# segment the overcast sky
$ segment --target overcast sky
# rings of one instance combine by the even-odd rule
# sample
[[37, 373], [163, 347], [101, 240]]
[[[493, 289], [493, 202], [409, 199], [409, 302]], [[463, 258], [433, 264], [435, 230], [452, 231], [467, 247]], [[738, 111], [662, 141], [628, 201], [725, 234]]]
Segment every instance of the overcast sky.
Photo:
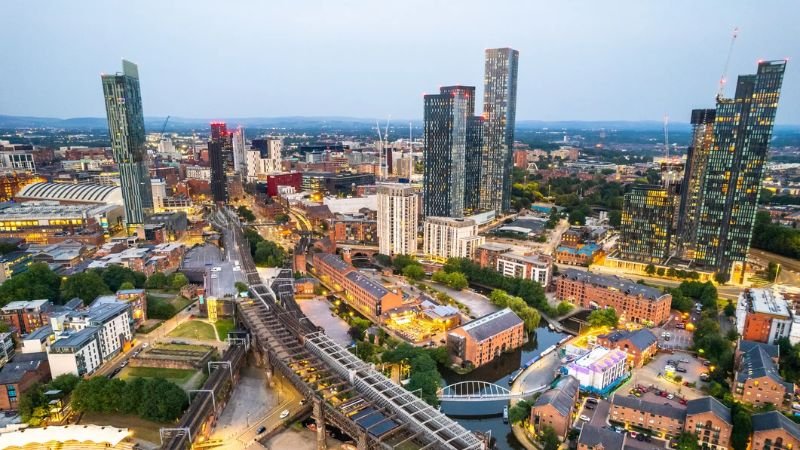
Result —
[[337, 116], [421, 119], [424, 93], [436, 92], [439, 86], [458, 83], [482, 87], [484, 48], [510, 46], [520, 51], [517, 120], [660, 120], [668, 112], [672, 121], [687, 122], [691, 108], [712, 106], [734, 26], [741, 28], [728, 71], [731, 89], [738, 74], [755, 72], [757, 60], [790, 58], [776, 122], [800, 124], [800, 58], [798, 27], [800, 4], [797, 0], [543, 1], [463, 0], [459, 1], [411, 0], [388, 2], [380, 0], [126, 1], [92, 0], [58, 1], [3, 1], [0, 31], [0, 114], [70, 117], [104, 116], [100, 72], [118, 72], [122, 56], [139, 64], [144, 110], [146, 116], [214, 117]]

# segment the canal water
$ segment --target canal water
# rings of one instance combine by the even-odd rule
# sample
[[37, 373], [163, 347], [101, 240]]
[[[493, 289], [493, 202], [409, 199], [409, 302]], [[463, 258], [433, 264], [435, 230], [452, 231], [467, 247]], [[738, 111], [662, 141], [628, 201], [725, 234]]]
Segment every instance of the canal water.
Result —
[[[546, 322], [542, 320], [542, 325], [534, 332], [529, 335], [529, 341], [521, 348], [513, 352], [504, 354], [489, 364], [479, 368], [465, 375], [460, 375], [446, 369], [442, 372], [444, 385], [448, 385], [463, 381], [486, 381], [508, 388], [510, 376], [525, 363], [541, 354], [547, 348], [556, 344], [567, 335], [547, 328]], [[489, 402], [442, 402], [442, 411], [468, 429], [483, 432], [490, 432], [496, 443], [496, 448], [502, 450], [519, 450], [524, 448], [516, 439], [511, 431], [510, 424], [503, 424], [502, 413], [503, 407], [507, 405], [507, 401], [491, 401]]]

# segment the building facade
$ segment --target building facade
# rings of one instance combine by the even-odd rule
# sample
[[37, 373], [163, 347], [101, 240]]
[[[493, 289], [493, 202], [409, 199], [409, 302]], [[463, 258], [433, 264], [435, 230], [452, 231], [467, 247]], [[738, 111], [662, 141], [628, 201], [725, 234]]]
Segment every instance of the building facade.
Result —
[[649, 329], [644, 328], [634, 331], [618, 330], [597, 337], [597, 343], [602, 346], [609, 348], [615, 348], [626, 352], [629, 366], [635, 368], [640, 368], [645, 364], [651, 360], [658, 350], [658, 339]]
[[621, 220], [621, 232], [619, 246], [621, 258], [627, 260], [658, 264], [667, 259], [669, 255], [674, 207], [673, 197], [668, 190], [660, 186], [642, 185], [635, 185], [630, 192], [624, 195], [624, 202]]
[[714, 126], [714, 142], [709, 153], [701, 189], [701, 195], [695, 239], [696, 248], [695, 261], [702, 266], [714, 268], [724, 275], [731, 276], [735, 271], [739, 280], [743, 277], [743, 268], [750, 246], [760, 191], [786, 64], [785, 60], [759, 62], [756, 74], [739, 76], [734, 98], [718, 98]]
[[750, 444], [750, 449], [755, 450], [766, 450], [795, 449], [800, 448], [800, 426], [776, 410], [752, 415], [752, 428], [753, 432]]
[[378, 205], [377, 212], [378, 237], [379, 253], [391, 256], [399, 254], [414, 255], [417, 251], [417, 241], [419, 206], [417, 195], [410, 184], [396, 183], [379, 184], [377, 192]]
[[550, 283], [552, 276], [552, 258], [546, 255], [522, 255], [511, 252], [507, 252], [497, 256], [497, 260], [496, 270], [501, 273], [506, 277], [521, 278], [537, 282], [543, 287], [547, 287]]
[[597, 346], [586, 354], [562, 368], [562, 372], [575, 377], [578, 381], [582, 390], [590, 392], [599, 393], [604, 395], [621, 382], [628, 373], [626, 366], [627, 355], [624, 351]]
[[776, 344], [779, 339], [791, 336], [794, 323], [794, 317], [786, 301], [778, 291], [766, 288], [747, 288], [740, 295], [737, 302], [736, 317], [737, 332], [745, 340], [772, 344]]
[[447, 335], [447, 349], [453, 363], [464, 366], [469, 365], [480, 367], [490, 362], [503, 353], [521, 347], [524, 343], [526, 338], [523, 321], [510, 308], [506, 308], [474, 320], [458, 328], [451, 330]]
[[88, 327], [77, 331], [72, 331], [62, 334], [60, 338], [51, 344], [47, 351], [51, 374], [53, 378], [70, 373], [81, 377], [93, 373], [102, 363], [99, 335], [99, 329], [95, 327]]
[[515, 121], [519, 51], [508, 48], [486, 49], [484, 84], [483, 123], [483, 151], [480, 178], [481, 182], [479, 208], [485, 210], [495, 210], [498, 214], [510, 209], [511, 174]]
[[478, 247], [484, 244], [486, 238], [478, 235], [478, 228], [474, 220], [457, 218], [441, 217], [426, 217], [423, 223], [423, 254], [427, 257], [439, 260], [445, 260], [452, 257], [457, 258], [473, 258]]
[[561, 379], [556, 386], [540, 395], [532, 406], [529, 421], [537, 432], [541, 432], [544, 426], [551, 426], [560, 438], [565, 439], [568, 432], [571, 429], [580, 387], [578, 380], [570, 375]]
[[213, 139], [208, 142], [208, 149], [210, 168], [210, 185], [212, 196], [214, 202], [226, 202], [228, 199], [228, 193], [227, 178], [225, 168], [225, 139]]
[[669, 317], [672, 297], [658, 289], [638, 284], [634, 282], [614, 276], [606, 276], [598, 275], [573, 269], [565, 269], [556, 280], [556, 298], [561, 301], [566, 301], [582, 308], [611, 308], [616, 310], [622, 322], [659, 325]]
[[715, 398], [708, 396], [687, 401], [684, 431], [697, 435], [698, 448], [713, 450], [726, 450], [730, 448], [730, 439], [733, 428], [730, 410]]
[[118, 166], [125, 209], [126, 221], [130, 230], [144, 223], [145, 210], [152, 209], [152, 195], [150, 191], [149, 175], [146, 163], [145, 132], [138, 69], [136, 65], [128, 61], [122, 60], [123, 72], [112, 75], [101, 75], [106, 108], [109, 131], [114, 160]]
[[682, 185], [678, 218], [678, 242], [683, 256], [689, 259], [695, 259], [695, 238], [698, 216], [698, 211], [701, 200], [703, 175], [706, 171], [706, 166], [713, 141], [714, 133], [714, 125], [716, 110], [712, 109], [693, 109], [691, 115], [692, 139], [687, 151], [687, 156]]

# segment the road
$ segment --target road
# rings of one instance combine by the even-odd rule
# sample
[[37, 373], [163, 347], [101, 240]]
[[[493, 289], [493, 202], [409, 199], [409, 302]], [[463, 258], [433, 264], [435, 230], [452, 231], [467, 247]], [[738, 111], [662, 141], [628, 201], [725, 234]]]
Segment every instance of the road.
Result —
[[777, 280], [779, 283], [791, 286], [800, 286], [800, 261], [779, 255], [751, 248], [749, 255], [751, 258], [763, 260], [780, 264], [781, 268]]
[[[206, 266], [205, 283], [206, 295], [220, 298], [229, 294], [234, 296], [237, 292], [235, 286], [235, 282], [246, 282], [246, 278], [239, 265], [239, 243], [237, 240], [236, 233], [222, 233], [223, 239], [223, 249], [222, 260], [213, 266]], [[237, 219], [233, 219], [216, 209], [210, 216], [210, 222], [222, 229], [227, 229], [232, 226], [240, 226]]]

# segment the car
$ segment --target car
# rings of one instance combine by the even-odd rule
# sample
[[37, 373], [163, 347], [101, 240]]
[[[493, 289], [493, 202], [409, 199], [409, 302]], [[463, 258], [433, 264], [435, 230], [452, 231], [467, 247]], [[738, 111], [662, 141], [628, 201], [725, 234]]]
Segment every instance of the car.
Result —
[[663, 391], [662, 391], [660, 395], [662, 396], [660, 397], [665, 397], [665, 398], [669, 396], [667, 395], [672, 395], [667, 393], [669, 392]]
[[591, 420], [589, 417], [585, 415], [581, 415], [579, 418], [581, 421], [588, 422]]
[[222, 270], [220, 266], [216, 266], [211, 269], [212, 272], [220, 272]]
[[635, 438], [640, 434], [635, 431], [631, 431], [630, 430], [629, 435], [631, 438]]
[[674, 395], [672, 394], [668, 394], [666, 398], [670, 400], [672, 400], [674, 397]]
[[682, 373], [687, 373], [687, 369], [683, 367], [678, 367], [677, 366], [676, 371]]
[[711, 365], [710, 361], [706, 360], [704, 361], [703, 362], [703, 366], [706, 366], [707, 367]]
[[125, 360], [121, 363], [120, 368], [123, 368], [127, 366], [129, 362], [128, 360]]
[[689, 363], [689, 360], [685, 358], [683, 358], [678, 361], [681, 363]]
[[289, 416], [289, 410], [283, 410], [280, 415], [280, 419], [284, 419]]
[[586, 403], [591, 403], [596, 404], [598, 403], [598, 399], [593, 397], [587, 397], [586, 399]]
[[679, 401], [680, 404], [683, 405], [687, 405], [687, 400], [682, 398]]
[[709, 376], [708, 373], [701, 373], [699, 377], [701, 381], [707, 381], [709, 380]]
[[670, 359], [665, 362], [669, 365], [673, 365], [673, 366], [677, 364], [675, 360]]
[[644, 441], [649, 443], [650, 442], [652, 441], [651, 436], [649, 435], [644, 435]]
[[307, 400], [306, 399], [302, 399], [299, 401], [299, 405], [302, 406], [304, 406], [307, 402]]
[[677, 323], [675, 326], [676, 328], [681, 329], [685, 329], [685, 324], [681, 322], [682, 323]]
[[585, 409], [589, 410], [593, 410], [594, 408], [595, 407], [591, 404], [586, 403], [588, 404], [585, 405]]
[[639, 434], [634, 438], [638, 441], [642, 442], [646, 439], [645, 438], [644, 434]]
[[149, 343], [146, 342], [142, 344], [142, 349], [148, 348], [149, 344]]
[[262, 426], [258, 428], [257, 433], [258, 435], [262, 434], [266, 431], [266, 427], [264, 426]]

